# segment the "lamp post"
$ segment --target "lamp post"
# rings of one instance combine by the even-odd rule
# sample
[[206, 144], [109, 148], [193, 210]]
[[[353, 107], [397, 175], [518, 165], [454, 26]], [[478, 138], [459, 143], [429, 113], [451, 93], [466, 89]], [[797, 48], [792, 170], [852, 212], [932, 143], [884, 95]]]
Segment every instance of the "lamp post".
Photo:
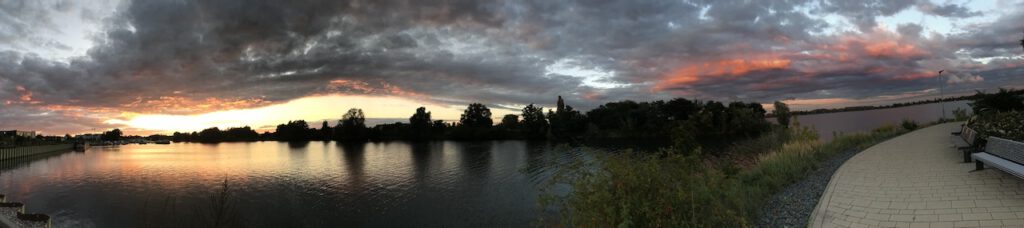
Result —
[[944, 96], [944, 91], [943, 93], [945, 83], [942, 77], [942, 72], [943, 74], [944, 70], [940, 70], [939, 72], [938, 70], [938, 77], [940, 85], [940, 96], [938, 100], [939, 101], [941, 105], [942, 119], [944, 120], [946, 119], [945, 106], [945, 102], [942, 100]]

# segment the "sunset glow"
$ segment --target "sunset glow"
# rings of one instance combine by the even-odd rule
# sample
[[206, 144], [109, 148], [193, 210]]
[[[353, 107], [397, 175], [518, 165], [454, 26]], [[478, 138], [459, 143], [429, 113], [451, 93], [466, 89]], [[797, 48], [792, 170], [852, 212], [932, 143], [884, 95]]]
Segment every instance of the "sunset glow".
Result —
[[[106, 123], [127, 126], [126, 130], [132, 133], [162, 133], [166, 134], [174, 131], [185, 132], [197, 131], [210, 127], [224, 128], [249, 126], [260, 131], [272, 130], [278, 124], [293, 120], [300, 119], [309, 121], [312, 127], [319, 127], [322, 120], [328, 120], [329, 125], [334, 126], [348, 108], [361, 108], [369, 117], [387, 119], [406, 119], [419, 107], [425, 107], [438, 119], [457, 120], [462, 112], [461, 107], [455, 107], [391, 96], [366, 96], [330, 95], [324, 96], [308, 97], [294, 100], [284, 103], [248, 109], [227, 110], [191, 115], [144, 114], [128, 113], [119, 118], [109, 119]], [[510, 112], [506, 110], [495, 110], [495, 116]]]

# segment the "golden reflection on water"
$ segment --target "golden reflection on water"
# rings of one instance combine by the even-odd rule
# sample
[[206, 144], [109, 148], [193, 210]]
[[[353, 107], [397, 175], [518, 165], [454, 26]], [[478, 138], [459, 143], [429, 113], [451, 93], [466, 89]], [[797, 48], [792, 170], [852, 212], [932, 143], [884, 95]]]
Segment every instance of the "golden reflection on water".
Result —
[[[8, 200], [28, 202], [28, 211], [54, 214], [54, 225], [76, 227], [133, 226], [132, 221], [124, 216], [147, 208], [149, 203], [167, 199], [177, 200], [183, 205], [200, 205], [226, 179], [236, 192], [239, 208], [256, 227], [290, 227], [295, 216], [313, 216], [307, 220], [323, 225], [383, 225], [429, 223], [454, 224], [527, 225], [535, 218], [536, 176], [549, 170], [542, 158], [560, 153], [540, 151], [546, 145], [517, 141], [491, 142], [431, 142], [417, 143], [395, 142], [341, 144], [333, 142], [286, 143], [272, 142], [204, 144], [194, 143], [127, 145], [112, 147], [94, 147], [83, 153], [71, 152], [6, 166], [0, 172], [0, 193], [8, 195]], [[456, 218], [447, 214], [462, 214]]]

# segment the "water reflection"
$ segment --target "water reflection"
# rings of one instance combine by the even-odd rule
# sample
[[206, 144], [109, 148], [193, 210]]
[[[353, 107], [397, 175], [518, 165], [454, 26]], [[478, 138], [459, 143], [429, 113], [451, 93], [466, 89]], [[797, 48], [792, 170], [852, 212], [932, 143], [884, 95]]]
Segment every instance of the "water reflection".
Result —
[[[311, 143], [308, 141], [301, 141], [297, 142], [287, 142], [289, 148], [296, 149], [301, 149], [306, 147]], [[304, 151], [302, 150], [292, 150], [295, 151]]]
[[441, 151], [441, 148], [434, 148], [441, 145], [434, 142], [425, 142], [421, 141], [419, 142], [410, 142], [410, 152], [412, 156], [413, 163], [416, 179], [418, 183], [422, 183], [425, 180], [429, 173], [432, 155], [432, 151]]
[[365, 154], [366, 142], [338, 142], [338, 146], [342, 148], [342, 151], [350, 185], [357, 186], [361, 185], [364, 179], [365, 161]]
[[468, 142], [455, 144], [461, 160], [463, 169], [469, 176], [476, 177], [482, 177], [486, 176], [491, 165], [491, 152], [494, 142], [490, 141], [484, 141], [482, 142]]
[[28, 202], [26, 210], [54, 215], [53, 226], [58, 227], [137, 227], [164, 222], [172, 223], [181, 218], [152, 205], [162, 205], [170, 199], [178, 209], [201, 207], [208, 204], [210, 195], [224, 179], [228, 179], [234, 189], [237, 211], [246, 227], [354, 227], [377, 226], [402, 227], [529, 227], [541, 212], [536, 203], [539, 180], [552, 169], [546, 161], [565, 157], [566, 151], [554, 151], [545, 142], [506, 141], [468, 142], [438, 141], [428, 142], [321, 143], [295, 144], [272, 142], [205, 144], [191, 143], [176, 143], [169, 145], [128, 145], [117, 147], [94, 147], [83, 153], [67, 153], [39, 160], [0, 165], [7, 168], [0, 177], [0, 194], [6, 194], [10, 200]]

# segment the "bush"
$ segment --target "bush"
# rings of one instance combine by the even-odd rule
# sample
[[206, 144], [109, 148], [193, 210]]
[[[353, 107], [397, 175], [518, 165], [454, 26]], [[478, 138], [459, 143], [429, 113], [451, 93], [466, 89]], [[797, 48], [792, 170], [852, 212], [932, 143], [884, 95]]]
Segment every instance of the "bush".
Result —
[[917, 122], [912, 120], [907, 119], [903, 119], [901, 123], [901, 126], [908, 131], [917, 129], [919, 126]]
[[1018, 141], [1024, 141], [1024, 115], [1024, 111], [1015, 111], [1011, 112], [1003, 112], [989, 113], [979, 116], [976, 120], [969, 123], [969, 126], [974, 129], [979, 133], [979, 137], [984, 138], [992, 136]]
[[[576, 160], [572, 165], [565, 166], [552, 178], [549, 186], [567, 185], [571, 187], [567, 195], [559, 197], [555, 188], [549, 187], [541, 199], [543, 205], [559, 205], [562, 214], [561, 225], [576, 227], [749, 227], [766, 199], [783, 187], [802, 178], [817, 167], [820, 162], [839, 152], [854, 149], [860, 150], [883, 140], [907, 132], [890, 125], [867, 133], [843, 135], [826, 144], [819, 143], [814, 132], [806, 128], [792, 127], [781, 148], [760, 156], [756, 165], [735, 175], [726, 175], [725, 171], [708, 165], [700, 156], [700, 149], [688, 154], [674, 153], [675, 149], [668, 149], [660, 156], [631, 153], [618, 153], [602, 155], [591, 161]], [[769, 134], [762, 137], [783, 138]]]
[[1000, 89], [998, 93], [986, 94], [979, 91], [975, 94], [976, 99], [970, 104], [975, 114], [983, 114], [993, 112], [1020, 111], [1024, 111], [1024, 99], [1019, 95], [1020, 91], [1013, 91], [1004, 89]]
[[959, 107], [955, 109], [952, 112], [954, 116], [954, 120], [957, 121], [966, 121], [970, 116], [967, 112], [967, 110], [962, 108], [959, 108]]

